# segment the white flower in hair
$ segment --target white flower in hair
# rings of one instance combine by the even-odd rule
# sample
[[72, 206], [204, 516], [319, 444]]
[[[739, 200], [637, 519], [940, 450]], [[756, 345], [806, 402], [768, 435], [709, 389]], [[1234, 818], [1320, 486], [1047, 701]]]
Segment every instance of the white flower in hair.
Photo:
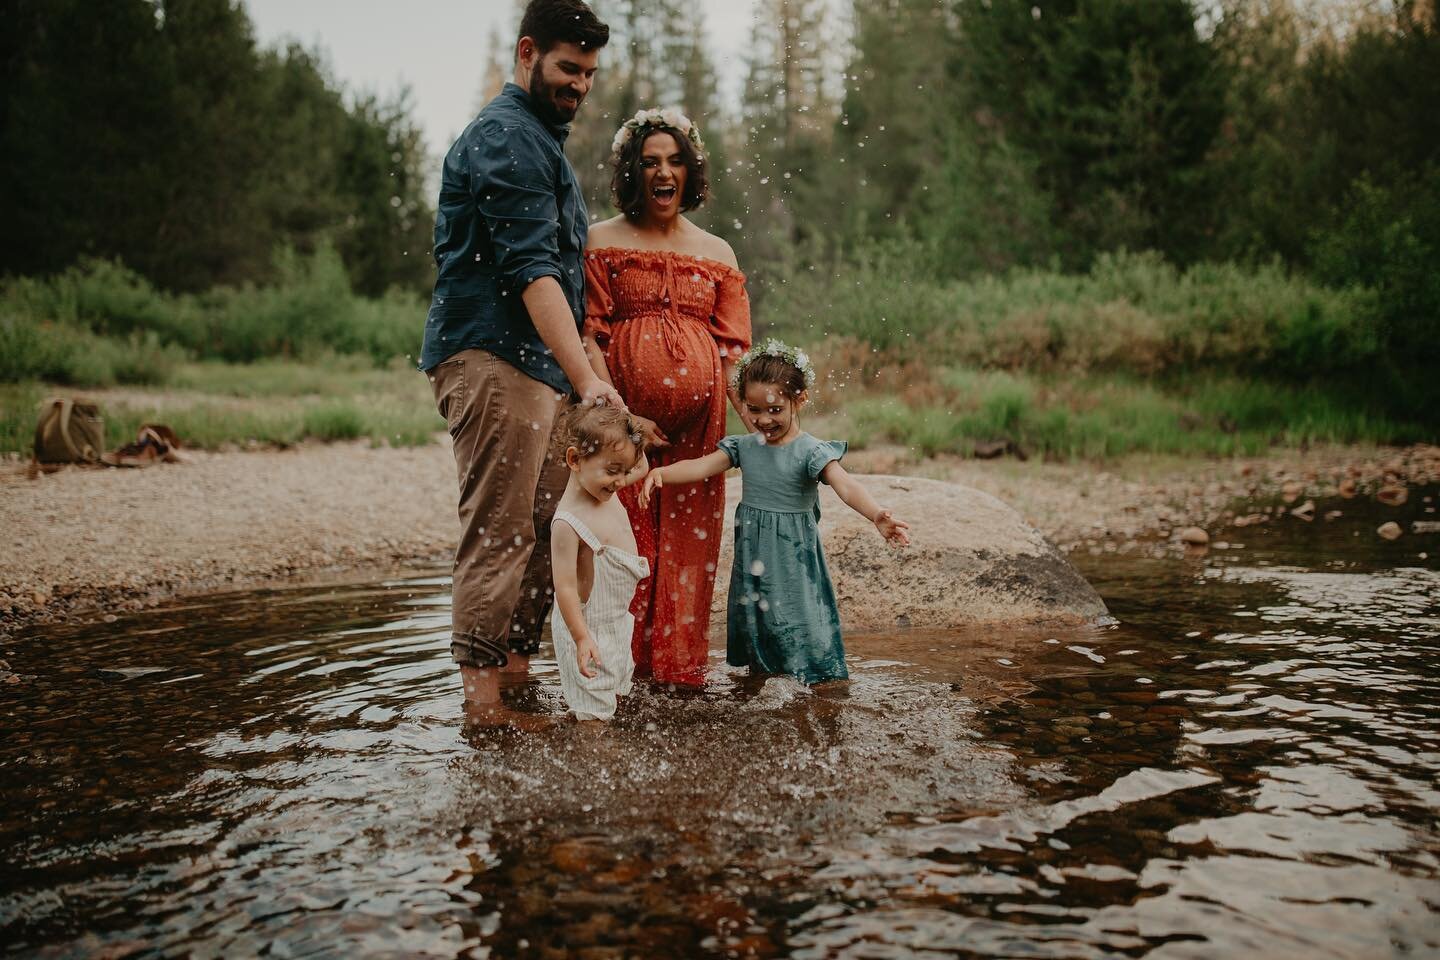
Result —
[[672, 106], [664, 108], [646, 108], [638, 111], [621, 125], [612, 141], [612, 156], [618, 156], [627, 145], [645, 128], [669, 127], [683, 134], [698, 154], [703, 156], [704, 146], [697, 126], [677, 107]]
[[816, 384], [817, 374], [807, 353], [772, 337], [766, 339], [763, 343], [754, 346], [736, 361], [733, 377], [733, 385], [738, 389], [745, 369], [752, 362], [762, 356], [772, 356], [782, 358], [801, 372], [806, 388], [811, 388]]

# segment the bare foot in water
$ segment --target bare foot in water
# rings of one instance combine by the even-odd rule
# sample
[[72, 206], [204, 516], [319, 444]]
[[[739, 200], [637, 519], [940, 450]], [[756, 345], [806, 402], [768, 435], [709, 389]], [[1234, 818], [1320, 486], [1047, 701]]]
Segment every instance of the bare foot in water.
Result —
[[464, 719], [461, 733], [468, 736], [486, 730], [505, 728], [527, 733], [539, 732], [555, 726], [562, 718], [548, 714], [539, 714], [516, 711], [500, 703], [484, 704], [466, 701], [464, 705]]
[[499, 668], [500, 682], [506, 686], [511, 686], [526, 683], [529, 679], [529, 657], [525, 655], [510, 653], [505, 665]]

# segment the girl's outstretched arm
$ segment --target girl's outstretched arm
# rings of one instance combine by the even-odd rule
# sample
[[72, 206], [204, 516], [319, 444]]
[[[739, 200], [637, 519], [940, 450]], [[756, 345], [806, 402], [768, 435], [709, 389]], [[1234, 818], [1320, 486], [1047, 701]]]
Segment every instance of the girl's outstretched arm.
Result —
[[909, 546], [908, 523], [894, 517], [889, 509], [881, 507], [865, 487], [845, 471], [837, 459], [827, 464], [821, 472], [820, 478], [830, 486], [845, 503], [875, 525], [879, 533], [887, 540], [901, 546]]
[[721, 354], [722, 376], [724, 381], [727, 397], [744, 425], [749, 432], [754, 432], [743, 404], [737, 387], [734, 382], [734, 370], [736, 358], [722, 349]]
[[667, 484], [683, 484], [696, 482], [723, 473], [732, 466], [729, 455], [720, 449], [702, 457], [678, 462], [650, 470], [638, 498], [641, 506], [648, 506], [649, 500], [654, 490]]
[[628, 486], [638, 482], [646, 476], [650, 468], [648, 463], [648, 459], [642, 451], [639, 459], [636, 464], [626, 475], [624, 479], [623, 485]]
[[599, 664], [598, 648], [591, 636], [584, 618], [578, 583], [579, 537], [569, 523], [555, 522], [551, 529], [552, 573], [555, 602], [576, 644], [578, 667], [581, 673], [588, 678], [597, 675], [589, 661]]

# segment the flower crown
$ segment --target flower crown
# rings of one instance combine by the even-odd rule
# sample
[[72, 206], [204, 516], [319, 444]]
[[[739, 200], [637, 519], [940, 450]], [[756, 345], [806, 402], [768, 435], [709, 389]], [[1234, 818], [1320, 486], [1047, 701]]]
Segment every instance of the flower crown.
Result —
[[766, 339], [763, 343], [754, 346], [736, 361], [732, 384], [738, 389], [747, 366], [755, 360], [763, 356], [772, 356], [781, 358], [801, 372], [806, 389], [813, 388], [816, 382], [816, 372], [806, 352], [772, 337]]
[[642, 129], [668, 127], [679, 131], [685, 135], [697, 153], [703, 156], [704, 146], [697, 126], [677, 107], [641, 109], [621, 125], [612, 142], [612, 156], [618, 157], [626, 146]]

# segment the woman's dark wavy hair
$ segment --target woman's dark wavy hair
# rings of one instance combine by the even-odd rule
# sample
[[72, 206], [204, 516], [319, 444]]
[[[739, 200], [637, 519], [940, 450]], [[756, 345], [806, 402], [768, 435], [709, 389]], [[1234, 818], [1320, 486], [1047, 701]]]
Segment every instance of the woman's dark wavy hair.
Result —
[[607, 45], [610, 31], [608, 25], [599, 20], [591, 8], [580, 0], [530, 0], [523, 13], [517, 39], [528, 36], [533, 40], [540, 54], [548, 53], [557, 43], [572, 43], [586, 50], [599, 50]]
[[686, 135], [677, 129], [666, 125], [642, 127], [622, 148], [619, 154], [614, 160], [611, 186], [612, 200], [617, 208], [631, 221], [637, 220], [644, 208], [644, 178], [641, 165], [644, 143], [653, 133], [669, 133], [678, 146], [682, 161], [687, 171], [684, 190], [680, 199], [680, 212], [687, 212], [702, 205], [709, 198], [709, 186], [705, 160]]

